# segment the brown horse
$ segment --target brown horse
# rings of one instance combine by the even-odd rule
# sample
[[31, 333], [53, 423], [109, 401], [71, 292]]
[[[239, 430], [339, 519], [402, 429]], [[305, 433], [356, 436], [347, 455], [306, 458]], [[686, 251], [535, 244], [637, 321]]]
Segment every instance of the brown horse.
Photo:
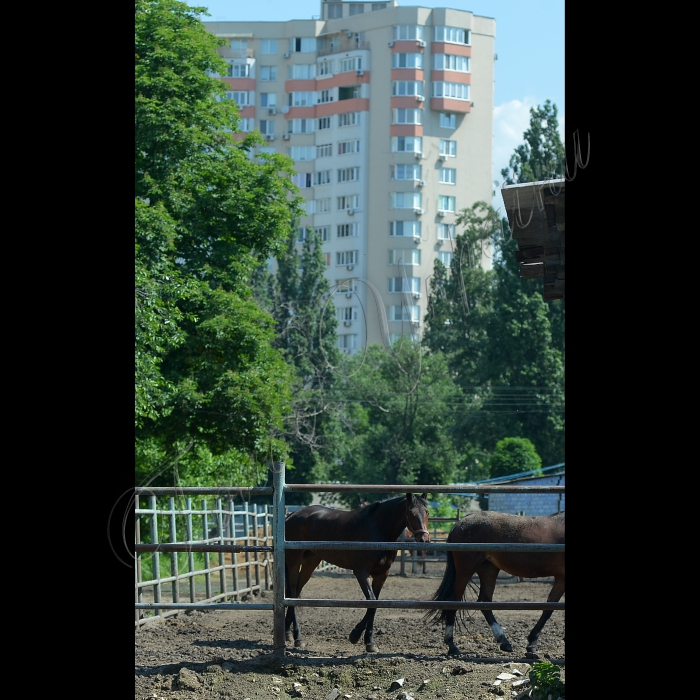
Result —
[[[429, 542], [427, 493], [419, 497], [411, 493], [382, 501], [349, 511], [316, 505], [303, 508], [289, 515], [285, 522], [285, 540], [292, 541], [396, 542], [406, 527], [413, 531], [416, 542]], [[362, 550], [318, 550], [306, 549], [285, 551], [286, 579], [286, 595], [291, 598], [298, 597], [319, 563], [324, 560], [336, 566], [352, 570], [367, 600], [377, 600], [398, 551]], [[350, 633], [349, 640], [357, 644], [364, 630], [364, 641], [367, 652], [379, 651], [374, 642], [373, 626], [376, 608], [368, 608], [366, 614]], [[304, 646], [294, 606], [289, 606], [285, 618], [286, 640], [299, 648]]]
[[[546, 516], [524, 516], [488, 511], [468, 515], [454, 525], [446, 542], [461, 543], [485, 543], [483, 551], [447, 551], [447, 564], [443, 579], [432, 600], [457, 602], [462, 600], [466, 587], [475, 573], [479, 576], [480, 586], [478, 601], [491, 602], [499, 570], [515, 576], [531, 578], [554, 577], [554, 584], [548, 597], [548, 602], [558, 602], [565, 591], [565, 552], [526, 552], [490, 551], [487, 544], [504, 543], [533, 544], [565, 544], [565, 511]], [[429, 611], [423, 618], [446, 622], [444, 641], [449, 645], [448, 654], [461, 654], [453, 639], [456, 610], [437, 610]], [[529, 634], [526, 657], [539, 658], [536, 652], [538, 637], [553, 610], [545, 610]], [[481, 610], [502, 651], [514, 651], [491, 610]]]

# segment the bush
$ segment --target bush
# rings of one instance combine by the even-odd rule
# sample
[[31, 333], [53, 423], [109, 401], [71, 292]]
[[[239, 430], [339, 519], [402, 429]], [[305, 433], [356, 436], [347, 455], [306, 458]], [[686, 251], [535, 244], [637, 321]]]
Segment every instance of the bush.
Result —
[[560, 677], [560, 668], [556, 665], [546, 661], [533, 663], [528, 674], [532, 687], [531, 697], [535, 700], [547, 700], [551, 697], [555, 700], [560, 697], [565, 697], [565, 686]]
[[538, 454], [532, 442], [528, 438], [514, 437], [508, 437], [501, 440], [497, 443], [490, 460], [490, 474], [491, 478], [533, 470], [537, 473], [541, 474], [542, 459]]

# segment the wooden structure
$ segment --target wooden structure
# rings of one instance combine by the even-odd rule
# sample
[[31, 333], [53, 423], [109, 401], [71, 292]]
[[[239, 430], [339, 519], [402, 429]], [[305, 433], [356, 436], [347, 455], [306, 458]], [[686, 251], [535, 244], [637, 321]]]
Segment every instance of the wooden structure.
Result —
[[521, 278], [543, 278], [543, 299], [548, 300], [561, 299], [565, 297], [565, 179], [550, 180], [504, 186], [501, 191], [513, 237], [517, 242], [519, 250], [515, 252], [519, 265]]

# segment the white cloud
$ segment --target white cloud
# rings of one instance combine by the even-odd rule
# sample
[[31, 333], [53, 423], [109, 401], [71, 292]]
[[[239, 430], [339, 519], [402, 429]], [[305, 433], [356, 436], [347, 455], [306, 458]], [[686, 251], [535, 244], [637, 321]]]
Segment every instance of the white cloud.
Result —
[[[499, 189], [502, 182], [501, 170], [508, 167], [509, 160], [516, 147], [524, 142], [523, 135], [529, 126], [530, 114], [530, 109], [541, 104], [535, 97], [525, 97], [522, 101], [515, 99], [494, 107], [493, 128], [493, 175], [499, 186], [494, 185], [495, 193], [492, 204], [503, 215], [505, 209]], [[564, 115], [560, 111], [558, 118], [560, 135], [564, 140]]]

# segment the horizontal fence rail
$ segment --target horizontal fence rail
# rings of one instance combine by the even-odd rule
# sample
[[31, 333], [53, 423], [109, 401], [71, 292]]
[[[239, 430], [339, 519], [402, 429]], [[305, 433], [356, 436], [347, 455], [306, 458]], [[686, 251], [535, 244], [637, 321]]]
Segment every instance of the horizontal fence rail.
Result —
[[[285, 654], [284, 616], [286, 606], [308, 607], [389, 608], [471, 610], [565, 610], [565, 602], [513, 602], [394, 600], [342, 600], [285, 598], [284, 550], [401, 550], [402, 568], [404, 551], [424, 553], [419, 560], [426, 561], [426, 552], [481, 551], [486, 547], [493, 551], [532, 552], [564, 552], [565, 545], [557, 544], [417, 542], [413, 541], [373, 542], [285, 541], [284, 536], [285, 493], [416, 493], [477, 495], [495, 493], [565, 493], [565, 486], [462, 485], [304, 484], [285, 484], [285, 463], [273, 463], [273, 487], [136, 487], [136, 618], [139, 625], [139, 611], [154, 611], [158, 616], [190, 610], [273, 610], [273, 654]], [[225, 602], [221, 601], [271, 589], [273, 593], [273, 603]], [[272, 496], [272, 506], [255, 506], [252, 512], [247, 501], [236, 509], [232, 499], [247, 499], [255, 496]], [[141, 555], [152, 553], [154, 578], [144, 582], [141, 573]], [[190, 496], [217, 496], [216, 509], [208, 508], [204, 499], [201, 509], [192, 509]], [[168, 519], [171, 542], [158, 542], [158, 516]], [[195, 573], [205, 576], [206, 600], [195, 600]], [[140, 542], [140, 515], [150, 519], [150, 542]], [[177, 517], [185, 517], [187, 522], [185, 542], [175, 540]], [[189, 602], [179, 601], [179, 585], [182, 578], [189, 579]], [[171, 576], [160, 576], [160, 555], [170, 555]], [[188, 572], [180, 573], [178, 567], [178, 553], [188, 555]], [[196, 572], [192, 558], [195, 553], [203, 554], [205, 567]], [[172, 585], [172, 603], [162, 600], [163, 584]], [[193, 537], [193, 518], [198, 518], [202, 531], [202, 538]], [[155, 508], [158, 496], [169, 498], [169, 509]], [[153, 602], [143, 602], [143, 588], [153, 587]], [[174, 505], [174, 497], [186, 497], [186, 508], [177, 510]], [[239, 585], [238, 570], [246, 567], [246, 586]], [[220, 593], [212, 593], [212, 577], [219, 575]], [[233, 569], [233, 590], [227, 590], [226, 575]], [[139, 508], [139, 497], [148, 497], [151, 508]], [[435, 522], [458, 522], [458, 518], [434, 518]], [[218, 567], [209, 561], [209, 554], [218, 555]], [[264, 589], [260, 579], [261, 565], [265, 573]], [[338, 569], [323, 561], [319, 568]], [[238, 562], [235, 557], [244, 554], [246, 562]], [[222, 504], [222, 498], [228, 499], [228, 510]], [[232, 564], [225, 563], [228, 554]], [[250, 544], [262, 540], [264, 544]]]

